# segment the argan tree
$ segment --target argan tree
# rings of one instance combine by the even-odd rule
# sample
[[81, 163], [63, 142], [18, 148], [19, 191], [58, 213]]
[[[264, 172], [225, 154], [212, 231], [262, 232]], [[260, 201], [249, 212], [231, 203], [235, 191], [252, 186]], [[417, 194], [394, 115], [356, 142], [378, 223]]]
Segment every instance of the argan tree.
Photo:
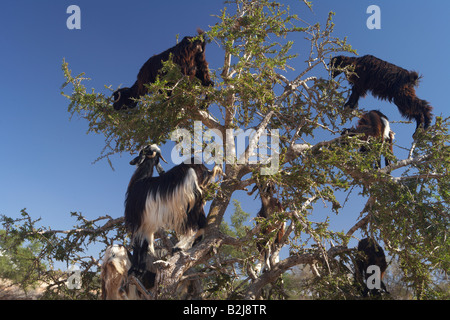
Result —
[[[218, 45], [223, 51], [223, 64], [212, 73], [215, 87], [203, 87], [198, 81], [184, 77], [174, 63], [167, 61], [159, 79], [148, 86], [148, 95], [141, 97], [135, 109], [116, 111], [112, 108], [111, 86], [87, 92], [85, 73], [73, 76], [66, 61], [62, 65], [65, 79], [62, 92], [69, 100], [69, 113], [87, 120], [89, 132], [105, 136], [105, 146], [98, 158], [109, 161], [112, 154], [125, 153], [135, 154], [142, 146], [152, 143], [163, 145], [172, 138], [176, 129], [215, 133], [224, 151], [222, 155], [215, 148], [214, 159], [221, 159], [226, 176], [210, 189], [207, 200], [211, 200], [204, 239], [187, 251], [168, 254], [154, 265], [157, 271], [154, 287], [149, 290], [149, 298], [156, 299], [180, 297], [180, 283], [196, 283], [198, 298], [285, 298], [289, 296], [280, 279], [288, 270], [300, 266], [311, 274], [297, 285], [307, 288], [313, 298], [359, 298], [361, 293], [350, 276], [356, 249], [347, 245], [357, 231], [382, 243], [387, 254], [398, 259], [404, 281], [412, 287], [416, 298], [435, 298], [444, 295], [436, 281], [449, 270], [449, 179], [450, 157], [448, 120], [438, 116], [427, 131], [419, 131], [407, 159], [392, 158], [392, 165], [377, 169], [372, 165], [383, 154], [389, 157], [386, 145], [375, 140], [363, 141], [355, 137], [341, 136], [342, 126], [368, 110], [348, 110], [343, 107], [349, 93], [345, 76], [353, 70], [348, 69], [334, 80], [330, 76], [328, 63], [331, 57], [342, 52], [351, 55], [357, 53], [346, 41], [333, 36], [333, 13], [329, 13], [325, 24], [308, 24], [281, 3], [267, 0], [232, 0], [217, 16], [217, 23], [203, 35], [210, 46]], [[261, 258], [256, 249], [256, 242], [263, 238], [272, 243], [277, 232], [261, 233], [262, 226], [249, 218], [235, 233], [224, 227], [224, 216], [237, 190], [250, 190], [256, 184], [274, 184], [274, 193], [284, 209], [266, 221], [267, 225], [285, 223], [285, 232], [280, 243], [271, 252], [270, 267], [261, 273], [255, 266]], [[82, 260], [82, 246], [95, 240], [108, 246], [113, 240], [127, 243], [122, 218], [102, 217], [94, 221], [88, 221], [78, 214], [79, 225], [72, 230], [60, 231], [43, 228], [36, 230], [35, 223], [28, 223], [24, 237], [41, 237], [45, 248], [60, 259]], [[342, 205], [337, 199], [336, 192], [351, 193], [367, 200], [359, 218], [349, 225], [347, 232], [330, 229], [328, 221], [318, 222], [314, 217], [314, 206], [323, 204], [338, 216], [343, 214]], [[227, 134], [232, 129], [252, 130], [243, 152], [237, 152], [237, 139]], [[301, 55], [292, 50], [295, 40], [310, 51]], [[84, 270], [99, 264], [98, 260], [93, 257], [85, 260]], [[56, 252], [49, 250], [49, 243], [59, 240], [60, 246]], [[162, 246], [167, 245], [170, 234], [161, 231]], [[283, 248], [288, 254], [280, 260], [275, 259]], [[304, 1], [303, 10], [311, 10], [312, 3]], [[362, 154], [358, 151], [363, 144], [368, 151]], [[265, 155], [257, 152], [267, 146]], [[11, 222], [8, 230], [15, 230]]]

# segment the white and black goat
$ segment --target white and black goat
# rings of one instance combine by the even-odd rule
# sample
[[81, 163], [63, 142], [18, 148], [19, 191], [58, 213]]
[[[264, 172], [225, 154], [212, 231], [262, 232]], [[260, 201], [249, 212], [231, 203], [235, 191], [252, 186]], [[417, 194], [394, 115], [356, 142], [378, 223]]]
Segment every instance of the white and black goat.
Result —
[[[271, 269], [270, 256], [275, 249], [276, 246], [281, 243], [285, 230], [285, 222], [275, 222], [268, 223], [267, 220], [273, 217], [275, 213], [279, 213], [284, 211], [283, 207], [278, 199], [274, 197], [274, 183], [270, 181], [264, 184], [256, 183], [255, 187], [247, 194], [252, 195], [257, 190], [259, 190], [261, 201], [261, 207], [257, 214], [256, 223], [261, 226], [260, 233], [264, 235], [270, 234], [276, 230], [278, 230], [275, 238], [272, 242], [264, 240], [262, 241], [257, 241], [257, 249], [260, 254], [262, 260], [257, 267], [258, 272], [262, 269]], [[261, 265], [263, 261], [264, 266]]]
[[[174, 230], [179, 238], [179, 242], [175, 246], [173, 251], [189, 249], [198, 237], [202, 236], [206, 225], [206, 218], [203, 208], [203, 194], [204, 190], [222, 170], [217, 164], [212, 170], [208, 170], [203, 164], [187, 164], [183, 163], [174, 167], [165, 173], [159, 163], [159, 158], [163, 159], [159, 148], [155, 144], [144, 148], [140, 151], [139, 155], [129, 163], [138, 166], [131, 179], [127, 190], [125, 204], [125, 224], [128, 231], [132, 234], [133, 244], [133, 257], [132, 262], [133, 268], [138, 274], [145, 271], [145, 258], [148, 248], [154, 254], [154, 235], [160, 228]], [[152, 177], [155, 165], [160, 175], [159, 177]]]
[[[368, 141], [370, 137], [376, 138], [388, 143], [392, 155], [393, 153], [393, 146], [394, 132], [390, 128], [390, 124], [388, 118], [384, 114], [377, 110], [372, 110], [362, 115], [357, 124], [356, 128], [346, 129], [342, 132], [342, 135], [346, 135], [365, 134], [361, 139], [364, 141]], [[385, 166], [391, 165], [389, 159], [385, 157]], [[366, 152], [367, 150], [364, 146], [360, 148], [360, 152]], [[381, 162], [379, 159], [377, 163], [379, 169], [381, 166]]]

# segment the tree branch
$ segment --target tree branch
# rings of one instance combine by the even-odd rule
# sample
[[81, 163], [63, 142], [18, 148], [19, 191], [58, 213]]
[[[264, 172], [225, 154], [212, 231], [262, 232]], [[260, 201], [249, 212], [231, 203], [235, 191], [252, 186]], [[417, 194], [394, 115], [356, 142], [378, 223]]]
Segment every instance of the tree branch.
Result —
[[[250, 284], [244, 293], [244, 298], [250, 300], [255, 300], [258, 296], [264, 286], [269, 283], [273, 282], [283, 273], [287, 270], [297, 265], [302, 264], [312, 264], [320, 261], [323, 254], [319, 251], [313, 253], [307, 253], [292, 255], [276, 264], [272, 269], [268, 271], [263, 274]], [[333, 258], [337, 255], [347, 252], [351, 250], [346, 247], [342, 246], [335, 246], [337, 247], [332, 247], [326, 252], [326, 256]]]
[[87, 221], [90, 223], [94, 223], [101, 220], [109, 219], [103, 226], [96, 228], [78, 228], [67, 230], [48, 230], [33, 232], [29, 234], [47, 235], [60, 233], [61, 234], [82, 233], [86, 233], [90, 234], [95, 233], [104, 232], [116, 227], [124, 222], [124, 217], [114, 219], [109, 216], [103, 216], [91, 221]]

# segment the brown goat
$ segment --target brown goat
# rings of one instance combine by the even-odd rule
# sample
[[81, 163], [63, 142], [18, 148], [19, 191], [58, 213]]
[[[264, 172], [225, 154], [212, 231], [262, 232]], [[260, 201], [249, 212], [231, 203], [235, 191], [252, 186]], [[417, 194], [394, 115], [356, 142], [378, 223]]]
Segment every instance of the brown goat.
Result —
[[[394, 132], [390, 129], [390, 125], [388, 119], [384, 114], [377, 110], [372, 110], [362, 115], [362, 116], [359, 120], [356, 128], [346, 129], [342, 132], [342, 135], [348, 134], [352, 135], [357, 134], [365, 134], [362, 138], [363, 141], [368, 141], [370, 137], [376, 138], [388, 143], [391, 154], [393, 154], [393, 146]], [[390, 165], [390, 160], [385, 157], [385, 164], [386, 166]], [[364, 146], [360, 148], [360, 152], [366, 152], [367, 150]], [[381, 166], [380, 160], [378, 160], [378, 168], [382, 167]]]
[[[203, 86], [210, 86], [214, 85], [210, 77], [208, 64], [205, 58], [205, 41], [199, 39], [193, 40], [193, 37], [184, 37], [180, 43], [169, 49], [157, 55], [153, 56], [147, 60], [138, 73], [136, 81], [131, 88], [126, 87], [116, 90], [113, 94], [113, 106], [115, 110], [127, 108], [134, 108], [138, 103], [132, 99], [137, 99], [147, 93], [147, 89], [144, 85], [155, 82], [163, 66], [163, 62], [168, 61], [171, 54], [173, 62], [179, 66], [183, 74], [191, 78], [196, 77], [200, 80]], [[198, 29], [199, 36], [204, 33], [202, 30]]]
[[[139, 300], [144, 298], [136, 287], [136, 285], [130, 283], [129, 272], [131, 265], [131, 254], [123, 245], [113, 245], [106, 249], [101, 268], [102, 300]], [[159, 249], [156, 256], [148, 255], [146, 257], [147, 266], [149, 267], [144, 274], [141, 280], [141, 285], [147, 290], [151, 289], [154, 286], [156, 273], [156, 268], [154, 268], [153, 263], [156, 259], [161, 258], [165, 254], [164, 250]]]
[[344, 107], [356, 108], [360, 97], [364, 97], [369, 90], [374, 96], [384, 100], [393, 101], [397, 106], [402, 116], [410, 120], [415, 119], [417, 124], [416, 130], [422, 125], [424, 129], [428, 128], [432, 119], [432, 108], [427, 101], [419, 99], [416, 95], [414, 87], [418, 85], [419, 76], [417, 72], [407, 70], [377, 58], [371, 55], [367, 55], [360, 57], [354, 57], [338, 56], [331, 59], [330, 65], [332, 69], [331, 76], [334, 78], [342, 72], [340, 69], [351, 67], [352, 71], [347, 79], [352, 85], [352, 93]]
[[104, 300], [122, 300], [121, 288], [127, 278], [128, 271], [131, 266], [131, 263], [129, 253], [124, 246], [116, 245], [107, 248], [104, 255], [101, 267], [101, 276], [102, 298]]
[[[115, 245], [108, 247], [103, 258], [101, 269], [102, 300], [143, 300], [147, 298], [136, 286], [130, 279], [129, 270], [131, 266], [131, 255], [125, 247], [120, 245]], [[155, 278], [158, 271], [154, 265], [154, 261], [163, 259], [168, 254], [168, 250], [162, 247], [160, 242], [154, 256], [149, 254], [146, 255], [146, 259], [147, 269], [143, 278], [140, 284], [147, 292], [153, 288], [155, 284]], [[193, 280], [185, 280], [180, 282], [177, 287], [176, 294], [180, 299], [190, 299], [198, 297], [201, 291], [200, 280], [197, 279]], [[191, 270], [186, 273], [189, 274]]]
[[265, 267], [270, 270], [271, 267], [269, 259], [271, 253], [275, 248], [276, 245], [280, 244], [285, 232], [285, 222], [275, 223], [268, 225], [264, 220], [271, 218], [275, 213], [279, 213], [284, 211], [283, 207], [278, 199], [274, 197], [274, 186], [272, 182], [269, 182], [265, 185], [257, 183], [251, 192], [247, 193], [250, 195], [254, 193], [258, 188], [261, 200], [261, 207], [257, 215], [257, 224], [261, 226], [260, 234], [266, 235], [271, 233], [276, 230], [278, 230], [276, 237], [272, 244], [266, 241], [257, 241], [257, 249], [264, 261]]

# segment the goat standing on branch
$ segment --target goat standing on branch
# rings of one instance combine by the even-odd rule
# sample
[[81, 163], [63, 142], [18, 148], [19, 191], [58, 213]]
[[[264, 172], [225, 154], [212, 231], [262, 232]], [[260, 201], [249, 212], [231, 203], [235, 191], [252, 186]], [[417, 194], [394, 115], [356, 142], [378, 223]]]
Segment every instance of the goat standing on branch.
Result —
[[[357, 134], [364, 134], [363, 141], [368, 141], [370, 137], [376, 138], [388, 143], [391, 154], [393, 154], [393, 146], [394, 132], [390, 128], [389, 120], [384, 114], [377, 110], [372, 110], [362, 115], [362, 116], [359, 120], [356, 128], [346, 129], [342, 132], [342, 135], [348, 134], [352, 135]], [[386, 166], [390, 165], [390, 160], [385, 157], [385, 164]], [[366, 148], [364, 146], [360, 148], [360, 152], [367, 152]], [[382, 161], [378, 160], [378, 168], [381, 168], [381, 162]]]
[[[280, 201], [274, 197], [274, 184], [270, 181], [263, 185], [257, 183], [251, 192], [247, 193], [250, 195], [254, 193], [258, 188], [261, 200], [261, 207], [257, 215], [257, 224], [261, 225], [262, 227], [260, 231], [262, 235], [271, 234], [273, 231], [278, 230], [275, 239], [271, 244], [269, 241], [257, 241], [257, 249], [264, 263], [264, 268], [271, 269], [270, 256], [275, 249], [276, 245], [280, 244], [285, 231], [285, 222], [267, 224], [267, 220], [271, 218], [276, 214], [284, 211]], [[261, 265], [256, 268], [261, 270]]]
[[[159, 148], [155, 144], [144, 148], [140, 151], [139, 155], [129, 163], [138, 166], [130, 181], [127, 191], [125, 203], [125, 224], [128, 231], [132, 234], [133, 244], [132, 270], [142, 274], [146, 269], [145, 262], [148, 246], [154, 255], [154, 235], [160, 228], [174, 230], [179, 237], [179, 241], [175, 246], [173, 251], [189, 249], [198, 237], [202, 236], [206, 225], [206, 218], [203, 208], [204, 190], [222, 170], [217, 164], [210, 172], [203, 164], [187, 164], [183, 163], [174, 167], [167, 172], [163, 172], [159, 164], [159, 159], [163, 159]], [[160, 175], [159, 177], [152, 177], [155, 165]]]
[[[157, 55], [152, 56], [141, 68], [137, 76], [137, 79], [131, 88], [126, 87], [116, 90], [113, 94], [113, 106], [115, 110], [127, 108], [136, 108], [137, 102], [132, 99], [137, 99], [147, 93], [147, 89], [145, 85], [156, 81], [158, 75], [163, 66], [163, 61], [168, 61], [171, 54], [174, 63], [180, 66], [182, 73], [190, 78], [197, 77], [201, 82], [203, 86], [212, 86], [214, 84], [210, 78], [208, 64], [205, 58], [205, 41], [202, 39], [193, 40], [193, 37], [184, 37], [180, 43], [169, 49]], [[200, 36], [204, 34], [204, 31], [197, 29]]]
[[[357, 281], [365, 286], [362, 294], [366, 297], [369, 293], [372, 295], [378, 295], [381, 293], [380, 289], [387, 293], [389, 293], [383, 281], [382, 281], [385, 274], [387, 268], [387, 264], [384, 252], [381, 246], [373, 239], [366, 238], [359, 241], [358, 246], [358, 251], [361, 255], [357, 260], [356, 265], [356, 269], [355, 273]], [[375, 266], [379, 267], [380, 271], [380, 288], [371, 289], [369, 290], [368, 286], [363, 284], [365, 279], [366, 282], [371, 275], [367, 270], [369, 266]]]
[[147, 255], [146, 260], [147, 269], [140, 282], [141, 290], [138, 289], [135, 282], [127, 275], [131, 267], [131, 261], [132, 257], [129, 251], [122, 245], [112, 245], [106, 249], [103, 259], [101, 269], [102, 297], [103, 300], [128, 300], [147, 299], [141, 293], [142, 288], [147, 291], [154, 287], [157, 269], [153, 264], [155, 260], [162, 259], [165, 254], [167, 254], [166, 249], [158, 249], [155, 256], [151, 255]]
[[407, 70], [377, 58], [371, 55], [367, 55], [360, 57], [354, 57], [338, 56], [331, 59], [330, 66], [332, 69], [331, 75], [333, 78], [340, 74], [344, 68], [350, 67], [350, 73], [347, 79], [352, 85], [352, 93], [344, 107], [356, 108], [360, 97], [364, 97], [369, 90], [374, 96], [384, 100], [393, 101], [397, 106], [402, 116], [410, 120], [415, 119], [417, 124], [416, 130], [422, 125], [424, 129], [428, 128], [432, 119], [432, 108], [427, 101], [419, 99], [416, 95], [414, 87], [418, 85], [419, 77], [417, 72]]
[[102, 298], [104, 300], [121, 300], [122, 296], [120, 290], [127, 278], [128, 271], [131, 266], [130, 255], [127, 249], [123, 246], [118, 245], [114, 245], [107, 248], [103, 257], [101, 268], [101, 276]]

